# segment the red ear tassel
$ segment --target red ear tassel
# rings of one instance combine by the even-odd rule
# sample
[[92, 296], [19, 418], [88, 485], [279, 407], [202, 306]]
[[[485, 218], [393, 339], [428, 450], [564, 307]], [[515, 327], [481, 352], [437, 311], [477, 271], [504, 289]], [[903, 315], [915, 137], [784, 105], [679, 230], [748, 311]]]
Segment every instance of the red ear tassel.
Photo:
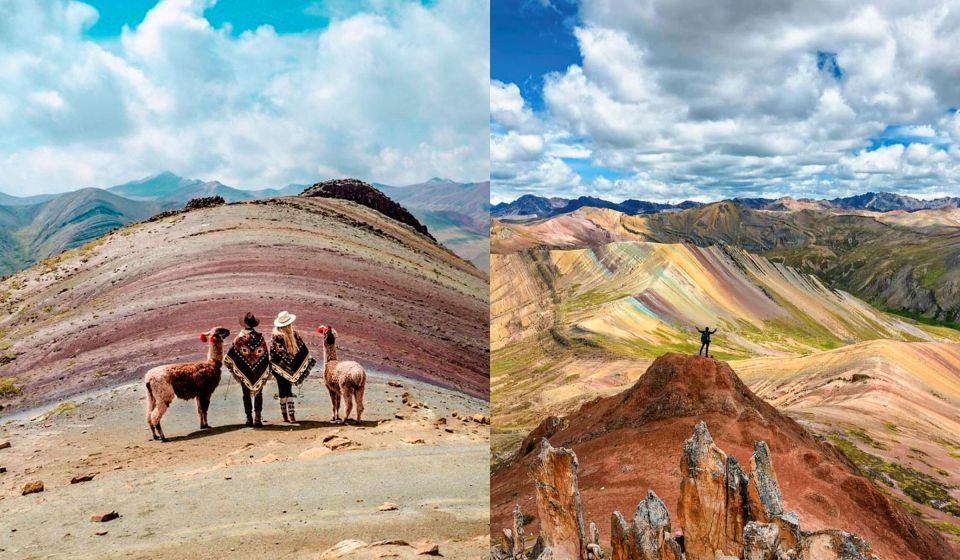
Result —
[[324, 334], [326, 327], [323, 325], [319, 326], [316, 328], [317, 333]]
[[200, 341], [206, 343], [208, 340], [208, 338], [206, 334], [205, 333], [201, 333], [199, 339], [200, 337]]

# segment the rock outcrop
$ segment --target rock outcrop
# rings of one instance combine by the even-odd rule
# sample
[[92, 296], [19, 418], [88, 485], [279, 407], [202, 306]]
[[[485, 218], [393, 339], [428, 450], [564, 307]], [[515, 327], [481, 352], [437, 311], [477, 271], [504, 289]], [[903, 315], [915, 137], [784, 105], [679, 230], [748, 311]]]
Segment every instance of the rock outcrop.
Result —
[[[944, 537], [863, 475], [842, 452], [754, 394], [724, 361], [670, 352], [654, 361], [633, 386], [619, 393], [587, 401], [579, 409], [559, 418], [547, 418], [538, 429], [554, 447], [574, 450], [585, 468], [578, 483], [586, 523], [597, 521], [606, 547], [616, 524], [606, 525], [614, 511], [632, 512], [649, 487], [667, 504], [676, 531], [689, 518], [704, 517], [708, 510], [691, 508], [682, 514], [681, 488], [706, 508], [725, 512], [706, 532], [714, 544], [723, 543], [725, 556], [736, 557], [742, 554], [743, 533], [748, 521], [778, 525], [782, 550], [800, 550], [801, 528], [833, 528], [863, 537], [880, 558], [902, 560], [954, 560], [958, 556]], [[513, 504], [533, 503], [533, 487], [529, 482], [529, 466], [540, 450], [536, 444], [528, 454], [523, 446], [513, 461], [491, 476], [493, 526], [510, 526]], [[697, 460], [690, 464], [682, 457], [684, 444], [700, 421], [706, 422], [715, 450], [698, 449]], [[538, 517], [528, 523], [527, 536], [537, 533]], [[697, 476], [677, 479], [684, 467]], [[802, 512], [801, 518], [788, 512], [789, 508]]]
[[541, 443], [541, 451], [530, 467], [531, 472], [536, 483], [536, 499], [540, 521], [541, 535], [547, 547], [551, 548], [556, 558], [568, 558], [572, 560], [586, 560], [586, 548], [585, 535], [577, 476], [578, 464], [576, 455], [573, 451], [562, 448], [553, 448], [545, 438]]
[[[843, 531], [834, 530], [802, 532], [797, 514], [785, 511], [781, 492], [767, 444], [762, 441], [755, 442], [749, 473], [744, 472], [739, 463], [716, 445], [705, 423], [701, 421], [696, 425], [692, 436], [684, 443], [680, 467], [681, 487], [677, 533], [673, 532], [669, 511], [657, 494], [650, 490], [638, 505], [632, 522], [628, 522], [618, 510], [611, 515], [610, 560], [877, 560], [866, 540]], [[514, 528], [504, 530], [501, 543], [491, 550], [493, 560], [515, 559], [600, 560], [605, 557], [598, 530], [593, 522], [585, 532], [577, 475], [579, 463], [573, 450], [552, 447], [547, 439], [542, 439], [540, 452], [529, 468], [535, 483], [541, 533], [536, 550], [526, 551], [523, 535], [523, 518], [518, 505], [514, 511]]]
[[402, 206], [391, 199], [382, 192], [366, 182], [356, 179], [338, 179], [316, 183], [302, 192], [300, 196], [309, 197], [338, 198], [351, 201], [370, 208], [386, 216], [411, 227], [416, 231], [434, 240], [427, 228]]

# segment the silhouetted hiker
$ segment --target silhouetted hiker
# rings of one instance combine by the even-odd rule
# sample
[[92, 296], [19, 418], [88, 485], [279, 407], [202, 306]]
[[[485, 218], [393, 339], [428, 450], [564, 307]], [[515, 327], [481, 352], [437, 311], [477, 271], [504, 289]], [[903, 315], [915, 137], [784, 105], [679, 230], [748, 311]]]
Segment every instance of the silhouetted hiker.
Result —
[[704, 355], [709, 358], [709, 348], [711, 341], [710, 336], [716, 333], [718, 329], [710, 330], [709, 326], [706, 326], [703, 330], [697, 329], [698, 332], [701, 333], [701, 346], [698, 355]]

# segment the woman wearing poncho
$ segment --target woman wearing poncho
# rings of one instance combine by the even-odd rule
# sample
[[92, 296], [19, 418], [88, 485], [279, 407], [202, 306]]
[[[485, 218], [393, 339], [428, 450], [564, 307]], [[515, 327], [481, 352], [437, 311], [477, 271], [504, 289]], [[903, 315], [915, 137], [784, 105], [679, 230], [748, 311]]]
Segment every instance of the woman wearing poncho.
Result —
[[[262, 391], [263, 387], [270, 377], [270, 369], [269, 354], [267, 344], [262, 334], [256, 331], [259, 321], [253, 314], [248, 312], [241, 321], [243, 328], [235, 339], [223, 362], [240, 385], [247, 426], [262, 427], [261, 413], [263, 400]], [[252, 414], [255, 407], [255, 420]]]
[[275, 320], [272, 341], [270, 348], [270, 361], [272, 373], [278, 384], [281, 408], [284, 420], [291, 423], [296, 423], [294, 399], [291, 385], [299, 385], [308, 375], [315, 362], [310, 356], [308, 348], [292, 326], [296, 316], [285, 311], [281, 311]]

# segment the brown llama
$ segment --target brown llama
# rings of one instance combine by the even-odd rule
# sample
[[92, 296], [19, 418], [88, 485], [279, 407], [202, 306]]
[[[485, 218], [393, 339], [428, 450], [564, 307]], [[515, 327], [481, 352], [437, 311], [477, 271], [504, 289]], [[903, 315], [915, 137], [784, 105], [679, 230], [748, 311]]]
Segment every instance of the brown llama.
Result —
[[[321, 326], [316, 330], [323, 337], [324, 355], [324, 381], [330, 395], [333, 414], [331, 419], [335, 422], [348, 420], [355, 402], [357, 411], [356, 420], [359, 425], [364, 410], [363, 399], [365, 388], [366, 377], [364, 369], [359, 363], [352, 361], [341, 361], [337, 360], [336, 333], [332, 327]], [[345, 400], [345, 416], [341, 419], [339, 415], [341, 399]]]
[[212, 395], [220, 381], [223, 358], [223, 340], [231, 333], [227, 328], [216, 327], [200, 335], [201, 342], [209, 342], [209, 347], [207, 360], [187, 363], [164, 365], [153, 368], [147, 372], [144, 378], [147, 396], [147, 405], [146, 418], [154, 440], [166, 441], [159, 422], [175, 397], [185, 400], [196, 399], [201, 430], [209, 428], [207, 413]]

